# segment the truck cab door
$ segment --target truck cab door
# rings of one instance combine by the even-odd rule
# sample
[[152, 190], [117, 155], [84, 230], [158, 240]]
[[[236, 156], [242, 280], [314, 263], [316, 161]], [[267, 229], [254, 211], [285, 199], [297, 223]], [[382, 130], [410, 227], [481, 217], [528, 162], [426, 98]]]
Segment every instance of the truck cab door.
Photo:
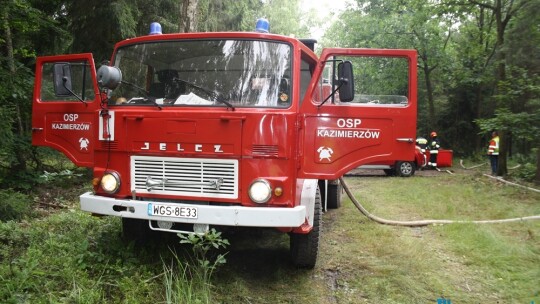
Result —
[[[416, 50], [364, 49], [339, 49], [324, 49], [305, 98], [300, 109], [299, 124], [303, 134], [301, 139], [299, 176], [307, 178], [334, 179], [361, 165], [370, 163], [403, 160], [414, 160], [416, 129], [417, 89]], [[352, 66], [352, 72], [346, 68]]]
[[93, 166], [94, 148], [97, 142], [95, 129], [98, 121], [98, 112], [100, 108], [100, 97], [96, 79], [96, 73], [92, 54], [69, 55], [41, 57], [37, 58], [33, 99], [32, 118], [32, 145], [51, 147], [63, 153], [78, 166], [89, 167]]

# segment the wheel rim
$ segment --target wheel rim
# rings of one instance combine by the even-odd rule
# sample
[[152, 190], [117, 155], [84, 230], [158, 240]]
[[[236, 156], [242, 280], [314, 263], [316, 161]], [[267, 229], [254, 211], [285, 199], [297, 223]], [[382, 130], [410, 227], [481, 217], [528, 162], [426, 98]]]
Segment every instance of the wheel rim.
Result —
[[403, 173], [401, 174], [407, 175], [411, 174], [412, 170], [412, 166], [409, 162], [405, 162], [401, 164], [400, 171]]

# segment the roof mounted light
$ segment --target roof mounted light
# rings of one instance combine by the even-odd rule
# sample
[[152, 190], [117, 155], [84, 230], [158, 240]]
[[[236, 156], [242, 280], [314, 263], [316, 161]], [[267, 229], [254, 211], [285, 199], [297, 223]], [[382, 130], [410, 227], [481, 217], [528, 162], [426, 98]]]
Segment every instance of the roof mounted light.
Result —
[[158, 22], [154, 22], [150, 24], [150, 30], [149, 35], [157, 35], [162, 34], [162, 30], [161, 26]]
[[269, 33], [269, 22], [267, 19], [263, 18], [258, 18], [256, 24], [256, 32], [263, 33]]

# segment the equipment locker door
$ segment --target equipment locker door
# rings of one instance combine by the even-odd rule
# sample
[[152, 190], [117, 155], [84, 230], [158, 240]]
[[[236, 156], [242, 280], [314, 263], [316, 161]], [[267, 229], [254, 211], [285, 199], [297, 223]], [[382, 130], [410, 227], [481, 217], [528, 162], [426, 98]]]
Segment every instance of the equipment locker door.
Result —
[[[363, 164], [391, 160], [414, 160], [416, 129], [416, 111], [417, 105], [416, 50], [364, 49], [324, 49], [308, 92], [300, 110], [299, 123], [303, 132], [299, 173], [301, 177], [314, 178], [334, 179]], [[327, 100], [327, 96], [344, 81], [354, 82], [354, 99], [349, 102], [340, 102], [339, 91]], [[354, 81], [345, 77], [337, 78], [340, 62], [351, 62], [353, 69]]]
[[41, 57], [37, 58], [33, 99], [32, 120], [32, 144], [51, 147], [63, 153], [77, 165], [88, 167], [93, 166], [94, 149], [97, 139], [97, 134], [96, 130], [100, 105], [100, 97], [97, 85], [95, 68], [92, 54], [78, 54], [76, 55], [68, 55]]

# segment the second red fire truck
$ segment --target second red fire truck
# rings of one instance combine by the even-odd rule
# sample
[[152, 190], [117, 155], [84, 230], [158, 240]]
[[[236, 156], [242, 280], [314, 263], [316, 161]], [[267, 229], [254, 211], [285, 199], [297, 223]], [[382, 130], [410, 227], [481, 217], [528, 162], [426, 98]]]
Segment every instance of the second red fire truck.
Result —
[[319, 57], [312, 50], [313, 41], [266, 33], [263, 22], [258, 32], [235, 32], [162, 34], [159, 25], [154, 24], [149, 35], [125, 40], [116, 44], [109, 64], [96, 69], [92, 54], [79, 54], [41, 57], [37, 59], [32, 122], [33, 144], [52, 147], [62, 152], [77, 165], [93, 168], [94, 190], [80, 196], [81, 209], [96, 214], [121, 217], [125, 237], [143, 238], [152, 230], [180, 233], [204, 233], [212, 226], [272, 227], [290, 235], [291, 259], [296, 266], [311, 268], [316, 264], [324, 209], [340, 207], [341, 189], [337, 179], [350, 170], [364, 164], [395, 159], [413, 159], [415, 147], [417, 91], [416, 51], [411, 50], [326, 48]]

